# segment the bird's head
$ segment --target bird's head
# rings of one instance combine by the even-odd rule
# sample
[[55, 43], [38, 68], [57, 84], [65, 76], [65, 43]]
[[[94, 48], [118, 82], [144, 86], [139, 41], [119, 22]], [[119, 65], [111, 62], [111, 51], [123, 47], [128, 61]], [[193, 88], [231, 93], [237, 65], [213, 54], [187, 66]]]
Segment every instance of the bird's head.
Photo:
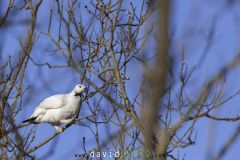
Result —
[[83, 84], [79, 84], [77, 85], [76, 85], [73, 91], [74, 95], [75, 96], [79, 96], [83, 98], [83, 94], [86, 90], [86, 88]]

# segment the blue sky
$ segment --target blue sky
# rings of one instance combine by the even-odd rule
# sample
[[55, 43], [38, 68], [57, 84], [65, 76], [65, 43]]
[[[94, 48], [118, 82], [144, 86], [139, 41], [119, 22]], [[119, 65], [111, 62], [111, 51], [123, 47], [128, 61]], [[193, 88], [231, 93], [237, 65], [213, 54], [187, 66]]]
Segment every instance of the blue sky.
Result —
[[[239, 38], [240, 37], [239, 26], [240, 10], [239, 3], [236, 1], [226, 7], [227, 0], [213, 0], [210, 2], [206, 0], [173, 0], [173, 10], [171, 31], [174, 31], [173, 42], [173, 51], [176, 58], [180, 62], [182, 46], [185, 46], [186, 63], [191, 67], [195, 66], [202, 54], [207, 43], [207, 36], [215, 18], [217, 17], [212, 44], [205, 57], [204, 60], [193, 75], [188, 92], [193, 93], [199, 89], [199, 85], [216, 73], [240, 51]], [[68, 93], [79, 82], [79, 76], [69, 68], [61, 69], [49, 69], [45, 66], [39, 68], [30, 62], [27, 68], [27, 73], [31, 73], [25, 79], [24, 84], [32, 86], [27, 93], [32, 96], [23, 102], [24, 109], [17, 118], [19, 123], [30, 116], [35, 107], [42, 100], [48, 96], [59, 93]], [[217, 122], [206, 119], [198, 120], [196, 127], [197, 138], [196, 145], [190, 147], [179, 151], [181, 158], [185, 154], [185, 159], [203, 160], [206, 159], [206, 152], [211, 149], [213, 154], [218, 152], [220, 148], [229, 138], [234, 131], [238, 123]], [[52, 160], [61, 159], [74, 159], [74, 155], [78, 153], [82, 153], [82, 138], [86, 137], [89, 143], [94, 142], [89, 130], [81, 126], [72, 126], [60, 135], [57, 138], [35, 152], [40, 159], [48, 150], [54, 146], [55, 150], [52, 156], [48, 158]], [[60, 65], [64, 65], [65, 61], [60, 56], [48, 54], [45, 49], [51, 46], [50, 41], [39, 32], [47, 30], [47, 18], [49, 13], [48, 2], [44, 1], [40, 9], [39, 20], [44, 23], [37, 28], [37, 32], [40, 37], [37, 40], [32, 54], [38, 63], [48, 62], [52, 64]], [[5, 57], [17, 51], [19, 47], [17, 40], [19, 38], [23, 38], [26, 32], [24, 27], [16, 25], [17, 26], [6, 29], [7, 38], [5, 42], [4, 53]], [[240, 88], [239, 79], [239, 67], [230, 73], [225, 82], [225, 94], [230, 95]], [[236, 97], [221, 108], [214, 114], [221, 116], [233, 116], [239, 113], [239, 97]], [[54, 133], [54, 129], [48, 124], [41, 124], [37, 126], [36, 138], [33, 144], [37, 144], [45, 139], [49, 136]], [[134, 94], [138, 86], [135, 82], [138, 80], [141, 70], [133, 63], [131, 67], [133, 72], [139, 74], [132, 74], [130, 69], [128, 73], [132, 78], [128, 85], [128, 92]], [[227, 160], [237, 160], [239, 155], [240, 141], [238, 140], [224, 158]], [[80, 115], [86, 115], [87, 111], [82, 110]], [[215, 133], [216, 136], [211, 137], [211, 132]], [[39, 76], [41, 81], [36, 80]], [[23, 134], [25, 129], [21, 129]], [[24, 14], [16, 17], [24, 16]], [[83, 105], [83, 108], [87, 106]]]
[[[226, 7], [227, 1], [177, 1], [173, 1], [176, 2], [174, 7], [175, 11], [173, 17], [173, 22], [176, 28], [176, 38], [175, 43], [176, 51], [180, 50], [181, 43], [183, 43], [185, 47], [185, 51], [187, 59], [186, 62], [192, 66], [196, 65], [207, 42], [206, 35], [213, 22], [213, 18], [217, 17], [215, 28], [215, 32], [213, 38], [212, 47], [209, 49], [201, 66], [197, 66], [197, 72], [195, 72], [193, 79], [197, 82], [206, 80], [217, 72], [239, 52], [238, 38], [239, 36], [239, 26], [236, 20], [240, 15], [239, 4], [238, 2], [235, 3]], [[226, 143], [230, 136], [234, 131], [238, 123], [230, 123], [224, 122], [218, 123], [215, 121], [204, 119], [198, 122], [196, 127], [197, 133], [197, 138], [196, 145], [185, 149], [186, 159], [202, 160], [207, 158], [205, 153], [212, 149], [213, 155], [218, 152], [224, 143]], [[230, 72], [229, 76], [225, 81], [225, 94], [230, 95], [239, 88], [239, 67], [231, 72]], [[226, 104], [214, 114], [221, 116], [233, 116], [239, 113], [239, 97], [236, 97]], [[229, 159], [233, 160], [238, 159], [240, 142], [238, 138], [238, 141], [234, 143], [230, 151], [226, 155], [224, 159], [229, 160]], [[193, 34], [190, 35], [184, 34], [184, 32], [190, 28]], [[216, 133], [216, 136], [211, 136], [210, 132]], [[193, 91], [197, 88], [193, 87]], [[194, 86], [194, 82], [192, 82]]]

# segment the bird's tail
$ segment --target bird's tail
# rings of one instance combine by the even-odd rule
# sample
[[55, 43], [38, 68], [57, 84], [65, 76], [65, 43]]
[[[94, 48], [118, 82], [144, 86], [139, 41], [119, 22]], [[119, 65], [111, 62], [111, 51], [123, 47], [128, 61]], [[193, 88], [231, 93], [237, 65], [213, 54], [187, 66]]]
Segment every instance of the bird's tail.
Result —
[[22, 121], [22, 123], [26, 123], [27, 122], [35, 124], [37, 124], [37, 122], [35, 122], [35, 121], [37, 117], [33, 117], [31, 118], [30, 118], [26, 120]]

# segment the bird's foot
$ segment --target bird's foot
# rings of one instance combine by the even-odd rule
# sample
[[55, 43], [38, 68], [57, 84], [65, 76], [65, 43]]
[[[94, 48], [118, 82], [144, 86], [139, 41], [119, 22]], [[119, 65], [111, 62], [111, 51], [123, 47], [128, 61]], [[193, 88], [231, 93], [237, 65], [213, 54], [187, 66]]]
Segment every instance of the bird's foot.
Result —
[[55, 128], [57, 133], [59, 133], [63, 132], [63, 128], [62, 128], [58, 126], [54, 126], [54, 128]]

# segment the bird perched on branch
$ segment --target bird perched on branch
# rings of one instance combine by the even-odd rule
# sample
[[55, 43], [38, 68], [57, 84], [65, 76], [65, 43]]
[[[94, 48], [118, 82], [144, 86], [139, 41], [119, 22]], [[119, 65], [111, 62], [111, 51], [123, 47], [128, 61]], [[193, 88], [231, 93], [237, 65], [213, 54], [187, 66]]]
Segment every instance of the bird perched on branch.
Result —
[[59, 126], [62, 124], [68, 124], [72, 122], [78, 115], [78, 114], [80, 110], [80, 103], [83, 98], [84, 98], [83, 94], [86, 88], [83, 84], [79, 84], [75, 86], [75, 88], [70, 93], [66, 94], [59, 94], [51, 96], [43, 100], [35, 109], [33, 113], [29, 119], [23, 121], [23, 123], [31, 123], [35, 124], [42, 123], [48, 123], [55, 127], [56, 131], [60, 133], [63, 129]]

